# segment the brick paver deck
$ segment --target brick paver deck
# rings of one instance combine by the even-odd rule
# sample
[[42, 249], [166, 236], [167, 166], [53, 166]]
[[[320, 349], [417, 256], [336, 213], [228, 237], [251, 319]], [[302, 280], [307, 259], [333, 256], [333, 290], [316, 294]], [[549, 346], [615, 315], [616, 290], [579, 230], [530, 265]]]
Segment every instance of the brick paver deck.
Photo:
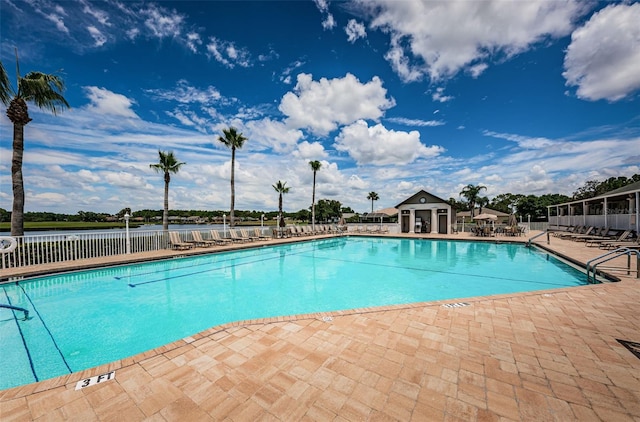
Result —
[[[441, 305], [456, 301], [436, 302], [227, 324], [149, 352], [108, 365], [17, 388], [0, 391], [0, 420], [5, 421], [35, 420], [196, 421], [224, 420], [243, 421], [377, 421], [466, 421], [470, 420], [505, 421], [640, 421], [640, 359], [620, 344], [617, 339], [640, 343], [640, 280], [622, 273], [621, 282], [536, 292], [464, 299], [469, 306], [448, 308]], [[582, 263], [602, 252], [579, 243], [553, 239], [549, 247]], [[116, 369], [116, 379], [75, 391], [78, 380]]]

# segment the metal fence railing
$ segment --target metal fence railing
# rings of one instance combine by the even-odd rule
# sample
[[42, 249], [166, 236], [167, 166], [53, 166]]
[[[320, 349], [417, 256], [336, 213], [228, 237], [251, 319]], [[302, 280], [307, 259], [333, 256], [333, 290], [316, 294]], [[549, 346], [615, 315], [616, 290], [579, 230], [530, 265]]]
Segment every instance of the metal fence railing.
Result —
[[[0, 253], [0, 269], [6, 269], [72, 261], [83, 259], [99, 258], [132, 253], [150, 252], [164, 250], [171, 247], [169, 240], [168, 232], [160, 230], [152, 231], [130, 231], [128, 237], [126, 231], [87, 232], [69, 235], [64, 234], [27, 235], [14, 238], [18, 244], [13, 251]], [[193, 240], [191, 230], [171, 230], [179, 233], [182, 240], [187, 241]], [[210, 230], [201, 230], [202, 238], [210, 240], [211, 236]], [[221, 231], [222, 238], [227, 234]]]

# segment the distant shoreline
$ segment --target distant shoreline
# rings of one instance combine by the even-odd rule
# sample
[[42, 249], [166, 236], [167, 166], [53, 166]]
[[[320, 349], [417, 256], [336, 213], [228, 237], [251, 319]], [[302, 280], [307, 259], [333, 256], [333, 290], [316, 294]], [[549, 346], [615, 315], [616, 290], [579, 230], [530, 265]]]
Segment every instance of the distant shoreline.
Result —
[[[125, 230], [125, 222], [61, 222], [53, 221], [51, 222], [24, 222], [24, 233], [38, 231], [52, 231], [50, 232], [63, 231], [100, 230]], [[129, 222], [129, 229], [136, 229], [143, 228], [147, 225], [155, 227], [159, 224], [156, 223], [152, 224], [151, 223]], [[0, 222], [0, 234], [5, 235], [10, 233], [10, 222]], [[255, 221], [246, 221], [244, 222], [236, 222], [236, 226], [256, 226]], [[170, 222], [170, 226], [194, 226], [194, 224], [189, 222], [181, 223]], [[212, 223], [198, 224], [197, 226], [206, 227], [214, 225], [222, 225], [217, 223]], [[265, 221], [263, 226], [275, 226], [275, 222], [271, 221]], [[256, 225], [260, 225], [259, 221]]]

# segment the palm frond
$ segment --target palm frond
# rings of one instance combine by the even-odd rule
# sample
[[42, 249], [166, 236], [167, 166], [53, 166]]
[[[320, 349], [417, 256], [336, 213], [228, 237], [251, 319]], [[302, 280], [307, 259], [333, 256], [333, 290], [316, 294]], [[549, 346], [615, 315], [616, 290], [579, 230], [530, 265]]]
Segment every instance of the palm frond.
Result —
[[66, 108], [70, 108], [69, 104], [62, 95], [64, 88], [64, 81], [58, 76], [35, 71], [29, 73], [23, 77], [19, 78], [17, 95], [26, 101], [30, 101], [36, 104], [39, 108], [51, 111], [54, 115]]
[[9, 105], [10, 101], [15, 94], [11, 85], [8, 75], [4, 66], [0, 60], [0, 101], [5, 105]]

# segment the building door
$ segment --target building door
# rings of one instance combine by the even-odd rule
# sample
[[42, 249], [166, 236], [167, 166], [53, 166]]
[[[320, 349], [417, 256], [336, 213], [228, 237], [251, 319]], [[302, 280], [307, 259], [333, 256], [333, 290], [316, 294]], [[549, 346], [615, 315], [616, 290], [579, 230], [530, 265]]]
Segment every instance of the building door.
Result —
[[402, 215], [401, 218], [401, 232], [404, 233], [408, 233], [409, 231], [409, 215]]
[[439, 214], [438, 217], [438, 233], [441, 234], [447, 234], [447, 214]]

